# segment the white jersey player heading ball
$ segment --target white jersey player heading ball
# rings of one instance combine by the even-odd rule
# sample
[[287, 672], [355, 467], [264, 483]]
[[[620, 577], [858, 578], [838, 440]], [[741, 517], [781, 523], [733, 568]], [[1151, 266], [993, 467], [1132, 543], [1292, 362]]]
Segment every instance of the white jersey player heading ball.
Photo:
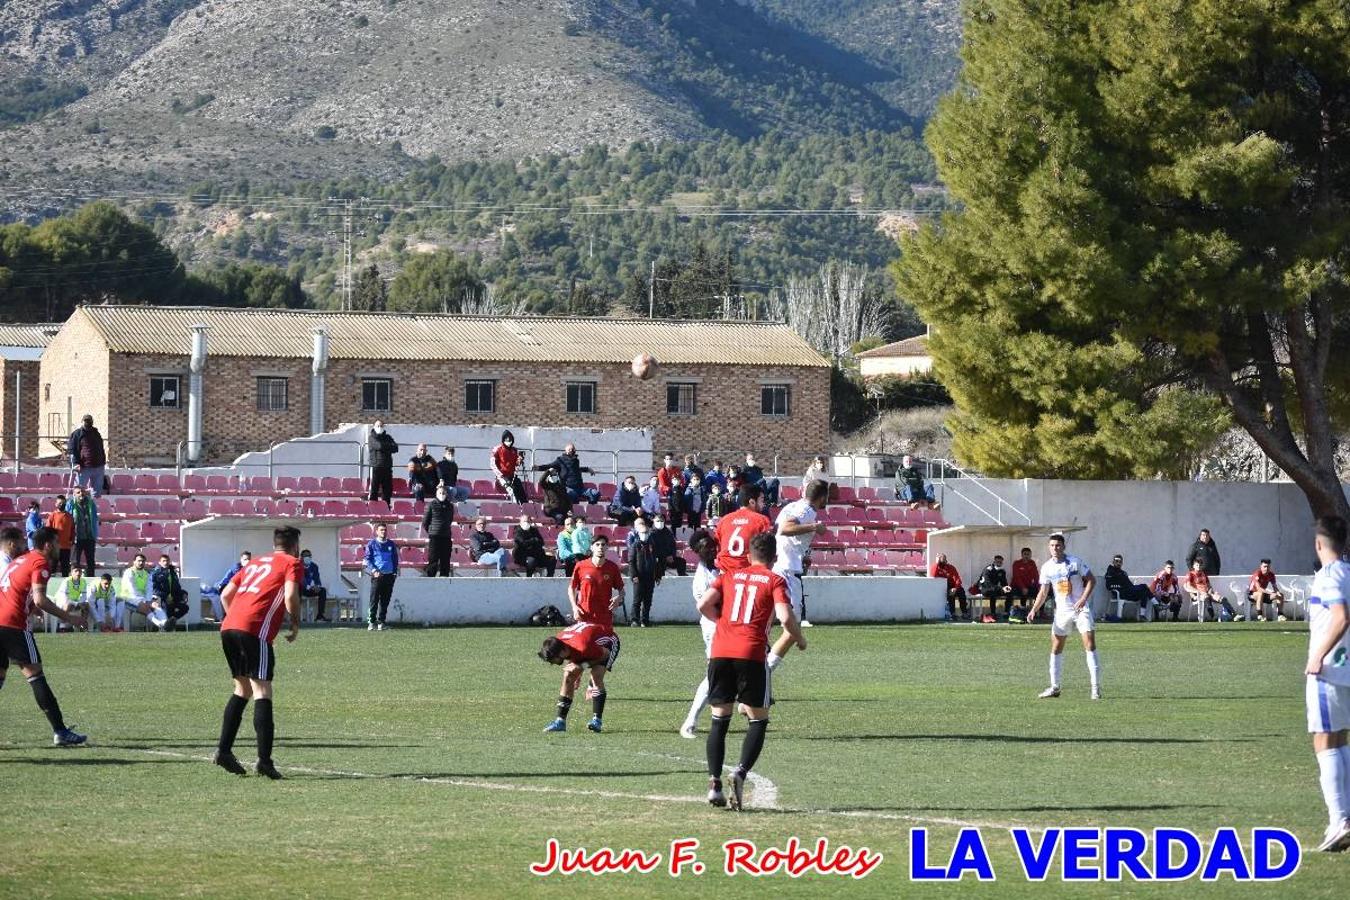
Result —
[[1079, 558], [1066, 553], [1066, 542], [1063, 534], [1052, 534], [1047, 542], [1051, 558], [1041, 566], [1039, 590], [1028, 618], [1029, 622], [1034, 620], [1051, 590], [1055, 596], [1055, 608], [1051, 637], [1050, 686], [1038, 696], [1042, 699], [1057, 698], [1061, 693], [1062, 654], [1069, 630], [1078, 630], [1084, 646], [1091, 685], [1091, 699], [1101, 700], [1100, 667], [1095, 644], [1095, 626], [1090, 603], [1096, 580], [1086, 563]]

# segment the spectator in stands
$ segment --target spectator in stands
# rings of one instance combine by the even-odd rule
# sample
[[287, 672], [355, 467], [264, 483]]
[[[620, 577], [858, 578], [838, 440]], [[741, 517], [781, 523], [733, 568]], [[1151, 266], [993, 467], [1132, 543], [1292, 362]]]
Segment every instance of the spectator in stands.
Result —
[[1262, 559], [1256, 571], [1254, 571], [1249, 582], [1248, 595], [1252, 605], [1252, 610], [1257, 621], [1266, 621], [1264, 606], [1268, 603], [1274, 606], [1275, 614], [1279, 621], [1287, 620], [1282, 611], [1284, 596], [1279, 587], [1269, 559]]
[[703, 480], [707, 493], [711, 494], [712, 490], [714, 486], [720, 486], [722, 493], [726, 494], [728, 490], [728, 482], [727, 477], [723, 469], [723, 463], [719, 460], [715, 460], [712, 464], [711, 468], [705, 475]]
[[369, 501], [382, 500], [391, 507], [392, 493], [392, 469], [395, 455], [399, 449], [398, 445], [386, 431], [382, 419], [376, 419], [367, 437], [367, 460], [371, 468], [370, 480]]
[[628, 543], [628, 561], [629, 573], [634, 585], [634, 617], [629, 624], [648, 628], [654, 590], [659, 570], [658, 555], [652, 541], [651, 531], [646, 520], [638, 519], [634, 524]]
[[[59, 594], [54, 599], [65, 611], [78, 613], [87, 618], [91, 608], [88, 598], [89, 583], [80, 567], [76, 566], [68, 572]], [[58, 631], [70, 631], [72, 627], [62, 624], [58, 624]]]
[[956, 604], [959, 603], [961, 610], [961, 617], [969, 621], [970, 617], [967, 596], [959, 573], [955, 566], [949, 563], [945, 554], [939, 553], [937, 559], [930, 572], [931, 577], [945, 579], [947, 583], [947, 601], [949, 614], [952, 619], [956, 619]]
[[251, 551], [245, 550], [240, 553], [239, 558], [211, 588], [202, 592], [207, 595], [212, 607], [212, 617], [217, 622], [223, 621], [225, 612], [220, 597], [221, 593], [239, 571], [246, 567], [251, 561]]
[[393, 588], [400, 571], [398, 546], [388, 538], [388, 529], [386, 523], [378, 523], [375, 527], [375, 535], [366, 545], [363, 562], [364, 569], [371, 578], [367, 631], [385, 631], [388, 607], [391, 601]]
[[684, 466], [682, 472], [682, 480], [687, 489], [692, 480], [696, 477], [703, 483], [706, 474], [703, 468], [699, 465], [696, 454], [690, 453], [684, 455]]
[[673, 481], [681, 479], [683, 469], [675, 463], [674, 453], [666, 452], [663, 457], [663, 464], [657, 473], [658, 484], [661, 497], [665, 499], [669, 495]]
[[74, 520], [67, 508], [68, 504], [65, 495], [58, 495], [54, 509], [47, 517], [46, 524], [57, 533], [59, 557], [58, 567], [62, 576], [69, 576], [71, 569], [71, 559], [74, 542]]
[[422, 443], [417, 446], [415, 455], [409, 460], [406, 466], [411, 494], [415, 500], [421, 502], [430, 494], [434, 493], [436, 487], [440, 480], [437, 463], [429, 453], [426, 443]]
[[541, 477], [538, 486], [543, 498], [542, 505], [544, 515], [550, 519], [556, 524], [561, 524], [566, 517], [571, 513], [572, 501], [562, 481], [561, 474], [557, 468], [550, 464]]
[[[1010, 593], [1019, 612], [1029, 610], [1039, 589], [1039, 566], [1033, 557], [1032, 550], [1025, 546], [1020, 552], [1020, 558], [1013, 563], [1011, 571]], [[1011, 620], [1016, 621], [1024, 617], [1015, 614]]]
[[1133, 583], [1128, 574], [1123, 568], [1123, 556], [1117, 553], [1105, 570], [1104, 579], [1108, 594], [1116, 594], [1123, 600], [1136, 602], [1142, 619], [1147, 609], [1151, 593], [1147, 585]]
[[693, 529], [699, 528], [702, 521], [703, 511], [706, 504], [707, 497], [699, 474], [695, 472], [684, 491], [683, 513], [685, 518], [684, 524]]
[[747, 453], [745, 459], [745, 466], [742, 472], [746, 483], [759, 486], [762, 490], [765, 501], [771, 508], [779, 505], [779, 492], [780, 482], [778, 478], [769, 476], [756, 464], [756, 459], [753, 453]]
[[[550, 465], [556, 468], [569, 498], [573, 502], [598, 503], [600, 498], [599, 490], [593, 487], [587, 488], [582, 477], [583, 474], [594, 474], [593, 468], [581, 466], [575, 445], [570, 442], [564, 446], [564, 451]], [[548, 468], [548, 466], [539, 466], [538, 468]]]
[[134, 557], [132, 566], [125, 570], [122, 575], [120, 589], [121, 599], [134, 611], [147, 616], [151, 613], [153, 606], [151, 592], [150, 572], [146, 566], [146, 557], [139, 553]]
[[469, 551], [471, 560], [480, 565], [496, 567], [500, 576], [506, 574], [508, 562], [508, 555], [498, 539], [488, 528], [488, 520], [480, 515], [475, 521], [474, 530], [471, 534]]
[[665, 573], [673, 569], [681, 578], [687, 574], [686, 560], [680, 555], [674, 530], [668, 524], [665, 517], [659, 514], [653, 518], [651, 533], [652, 548], [657, 557], [657, 581], [664, 577]]
[[303, 549], [300, 556], [304, 577], [300, 592], [301, 597], [313, 597], [316, 602], [316, 621], [327, 622], [326, 612], [327, 592], [321, 581], [321, 575], [318, 565], [313, 562], [311, 551]]
[[740, 492], [746, 481], [740, 466], [734, 464], [729, 467], [727, 478], [727, 489], [726, 494], [733, 507], [739, 505]]
[[666, 499], [665, 519], [670, 522], [672, 527], [677, 528], [681, 526], [684, 520], [685, 512], [685, 487], [681, 476], [677, 476], [672, 479], [671, 488]]
[[902, 464], [896, 475], [896, 497], [903, 502], [907, 502], [911, 510], [924, 506], [930, 509], [938, 509], [941, 505], [936, 499], [933, 485], [925, 481], [923, 474], [910, 456], [905, 454], [902, 458]]
[[67, 502], [67, 508], [72, 516], [74, 528], [74, 547], [73, 562], [92, 574], [95, 569], [95, 550], [99, 534], [99, 517], [97, 503], [93, 495], [83, 487], [75, 486], [73, 498]]
[[67, 448], [71, 467], [75, 471], [77, 484], [90, 490], [95, 498], [102, 496], [105, 480], [106, 454], [104, 440], [98, 429], [94, 427], [92, 415], [87, 414], [82, 417], [82, 426], [73, 431], [69, 438]]
[[491, 451], [490, 464], [497, 482], [505, 494], [522, 506], [526, 501], [526, 494], [523, 483], [516, 472], [524, 460], [524, 454], [515, 447], [515, 439], [511, 430], [503, 430], [499, 444]]
[[1149, 585], [1150, 596], [1155, 606], [1152, 615], [1153, 621], [1162, 621], [1162, 611], [1164, 607], [1171, 611], [1171, 621], [1178, 622], [1182, 603], [1182, 597], [1180, 583], [1175, 573], [1173, 560], [1167, 560], [1162, 570], [1157, 573]]
[[513, 558], [517, 566], [525, 569], [525, 577], [532, 577], [535, 572], [542, 569], [551, 577], [555, 574], [556, 561], [547, 551], [545, 543], [538, 529], [532, 522], [529, 514], [522, 514], [513, 533]]
[[579, 560], [576, 556], [572, 541], [575, 524], [574, 516], [568, 515], [563, 520], [561, 529], [557, 535], [555, 547], [555, 556], [556, 562], [562, 564], [566, 575], [570, 577], [573, 569]]
[[167, 554], [161, 554], [157, 565], [151, 572], [151, 583], [152, 599], [167, 616], [167, 621], [160, 627], [160, 631], [174, 631], [179, 620], [188, 615], [189, 609], [186, 591], [182, 585], [178, 570]]
[[802, 479], [801, 485], [803, 494], [812, 481], [819, 480], [828, 482], [828, 476], [826, 470], [827, 462], [825, 456], [821, 455], [816, 455], [809, 464]]
[[91, 579], [86, 597], [91, 609], [93, 620], [98, 624], [99, 630], [110, 633], [123, 632], [122, 624], [124, 613], [123, 603], [118, 599], [116, 591], [112, 583], [112, 574], [105, 572], [95, 580]]
[[28, 550], [32, 550], [34, 546], [34, 535], [38, 529], [44, 527], [40, 507], [39, 501], [33, 499], [30, 503], [24, 518], [24, 533]]
[[1210, 532], [1208, 529], [1201, 529], [1196, 541], [1194, 542], [1186, 559], [1187, 567], [1191, 568], [1196, 560], [1200, 561], [1203, 572], [1210, 577], [1218, 576], [1221, 572], [1221, 561], [1219, 552]]
[[710, 528], [719, 519], [733, 510], [732, 506], [720, 483], [714, 483], [710, 489], [706, 508], [707, 524]]
[[1183, 586], [1196, 606], [1199, 613], [1198, 617], [1201, 622], [1220, 618], [1214, 615], [1213, 603], [1218, 602], [1230, 620], [1243, 621], [1245, 617], [1236, 613], [1229, 601], [1220, 593], [1212, 588], [1208, 574], [1204, 571], [1202, 558], [1195, 558], [1192, 563]]
[[1004, 602], [1004, 616], [1010, 619], [1013, 602], [1012, 589], [1009, 584], [1003, 556], [995, 554], [991, 563], [982, 570], [974, 586], [973, 593], [977, 593], [986, 598], [988, 605], [988, 611], [980, 621], [987, 624], [997, 622], [996, 602], [1001, 598]]
[[440, 483], [446, 485], [450, 500], [455, 503], [461, 503], [467, 500], [471, 493], [470, 488], [458, 485], [459, 467], [454, 457], [455, 451], [454, 447], [446, 446], [441, 460], [437, 462], [437, 476]]
[[659, 484], [659, 475], [651, 478], [648, 486], [643, 492], [641, 502], [642, 517], [650, 523], [651, 519], [662, 509], [664, 496]]
[[449, 577], [453, 575], [451, 564], [453, 523], [455, 515], [455, 507], [449, 498], [449, 490], [445, 484], [438, 484], [435, 489], [434, 498], [425, 505], [422, 521], [422, 526], [428, 538], [428, 565], [425, 571], [428, 577]]
[[586, 521], [585, 514], [577, 512], [574, 516], [574, 525], [572, 539], [572, 546], [578, 563], [590, 555], [590, 547], [594, 540], [594, 536]]
[[642, 504], [643, 504], [642, 492], [638, 489], [635, 477], [630, 475], [626, 477], [617, 490], [609, 509], [609, 516], [617, 521], [620, 526], [630, 526], [634, 520], [643, 514]]

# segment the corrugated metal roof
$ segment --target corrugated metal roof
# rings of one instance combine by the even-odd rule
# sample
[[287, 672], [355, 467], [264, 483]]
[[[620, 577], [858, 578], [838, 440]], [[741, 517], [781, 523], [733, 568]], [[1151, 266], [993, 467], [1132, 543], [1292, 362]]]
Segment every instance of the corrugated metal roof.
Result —
[[45, 348], [49, 344], [51, 339], [61, 327], [61, 323], [40, 323], [38, 324], [0, 324], [0, 346], [11, 347]]
[[929, 356], [928, 339], [926, 335], [919, 335], [872, 349], [858, 354], [856, 358], [863, 359]]
[[255, 357], [310, 358], [315, 327], [327, 328], [332, 359], [399, 359], [625, 363], [644, 351], [664, 364], [714, 364], [824, 366], [830, 365], [793, 331], [784, 325], [746, 322], [544, 317], [491, 317], [189, 307], [118, 306], [83, 306], [75, 314], [87, 316], [112, 351], [128, 353], [188, 354], [192, 324], [207, 325], [209, 354]]

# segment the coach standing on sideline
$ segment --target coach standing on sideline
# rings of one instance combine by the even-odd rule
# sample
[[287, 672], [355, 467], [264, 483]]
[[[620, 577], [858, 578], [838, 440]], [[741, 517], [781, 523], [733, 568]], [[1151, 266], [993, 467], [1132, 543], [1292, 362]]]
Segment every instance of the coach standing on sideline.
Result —
[[429, 558], [426, 573], [427, 577], [447, 577], [452, 575], [450, 558], [452, 550], [451, 541], [455, 507], [450, 500], [446, 484], [442, 483], [436, 487], [435, 498], [427, 503], [422, 520], [422, 525], [428, 537], [429, 547]]
[[397, 546], [387, 536], [387, 524], [378, 523], [375, 530], [375, 537], [367, 543], [364, 558], [364, 568], [371, 578], [368, 618], [368, 631], [383, 631], [394, 584], [399, 574], [399, 558]]
[[82, 426], [70, 434], [67, 448], [71, 466], [76, 474], [76, 481], [78, 485], [89, 488], [95, 497], [100, 497], [103, 491], [106, 462], [106, 452], [103, 438], [99, 431], [94, 427], [92, 415], [86, 414], [82, 420]]
[[371, 467], [369, 501], [382, 500], [391, 507], [392, 487], [392, 469], [395, 455], [398, 451], [398, 445], [385, 430], [382, 419], [376, 419], [367, 437], [367, 450], [368, 462]]

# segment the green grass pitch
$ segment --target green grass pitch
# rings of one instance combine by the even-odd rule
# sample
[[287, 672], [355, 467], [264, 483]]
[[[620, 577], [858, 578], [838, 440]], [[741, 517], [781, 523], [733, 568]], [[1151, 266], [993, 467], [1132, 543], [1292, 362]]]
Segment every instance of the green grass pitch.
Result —
[[[7, 810], [0, 827], [0, 895], [35, 897], [304, 896], [553, 897], [750, 896], [781, 889], [799, 896], [1034, 895], [1071, 889], [1026, 883], [1004, 826], [1110, 825], [1187, 827], [1203, 835], [1218, 826], [1283, 826], [1315, 844], [1326, 822], [1305, 722], [1301, 671], [1308, 639], [1302, 626], [1273, 624], [1107, 625], [1100, 632], [1106, 701], [1090, 703], [1081, 648], [1070, 642], [1061, 700], [1035, 701], [1046, 681], [1048, 628], [968, 625], [817, 627], [774, 679], [778, 701], [758, 771], [777, 787], [776, 809], [735, 814], [704, 805], [703, 744], [675, 734], [702, 670], [702, 645], [695, 627], [624, 628], [602, 736], [585, 731], [590, 705], [579, 698], [566, 735], [541, 734], [552, 713], [560, 672], [534, 658], [543, 629], [306, 630], [295, 645], [278, 644], [276, 761], [289, 778], [281, 783], [230, 776], [208, 764], [229, 682], [217, 635], [38, 635], [47, 671], [69, 722], [92, 736], [88, 749], [58, 750], [17, 669], [0, 694], [0, 760]], [[719, 866], [721, 842], [737, 837], [779, 847], [792, 835], [881, 851], [886, 860], [865, 879], [724, 876]], [[627, 847], [666, 853], [673, 839], [697, 837], [705, 875], [532, 876], [550, 836], [566, 847]], [[1345, 896], [1350, 857], [1308, 854], [1294, 878], [1276, 885], [1104, 884], [1071, 887], [1077, 896]], [[932, 857], [945, 859], [962, 821], [981, 825], [998, 875], [996, 884], [910, 884], [908, 855], [911, 827], [929, 826]], [[248, 763], [254, 750], [249, 712], [236, 751]], [[728, 763], [737, 757], [743, 724], [738, 718], [729, 740]]]

